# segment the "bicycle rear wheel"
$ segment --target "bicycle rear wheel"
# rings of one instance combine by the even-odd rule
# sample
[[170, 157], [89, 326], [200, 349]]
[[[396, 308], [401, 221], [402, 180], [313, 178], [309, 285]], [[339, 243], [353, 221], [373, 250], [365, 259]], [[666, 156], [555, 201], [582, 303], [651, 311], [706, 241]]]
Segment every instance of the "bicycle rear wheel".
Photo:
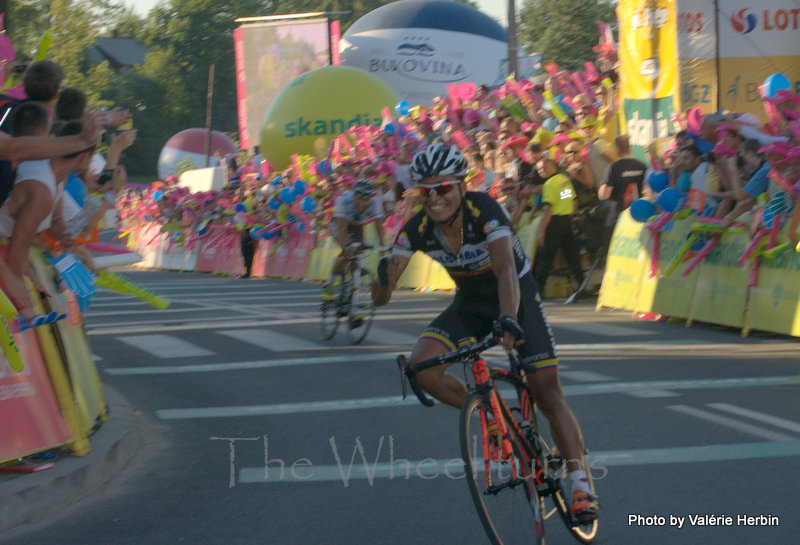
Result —
[[360, 276], [360, 282], [353, 294], [355, 301], [351, 306], [348, 318], [348, 337], [352, 344], [360, 344], [364, 339], [368, 333], [371, 326], [375, 311], [371, 298], [372, 275], [367, 270], [362, 270]]
[[[597, 535], [598, 529], [598, 518], [585, 522], [574, 520], [569, 511], [569, 505], [565, 499], [566, 492], [567, 468], [566, 463], [555, 444], [550, 431], [550, 427], [536, 407], [535, 413], [536, 417], [533, 423], [536, 428], [540, 440], [542, 462], [549, 481], [553, 488], [553, 493], [547, 497], [561, 518], [576, 540], [587, 545], [593, 542]], [[582, 465], [586, 469], [591, 491], [596, 494], [591, 468], [587, 465], [585, 453], [581, 459]], [[546, 519], [554, 514], [552, 510], [544, 512]]]
[[[485, 434], [487, 419], [497, 418], [480, 394], [470, 396], [461, 411], [461, 448], [469, 489], [485, 531], [494, 545], [534, 544], [541, 545], [544, 539], [544, 531], [535, 484], [529, 465], [525, 463], [518, 437], [512, 432], [512, 454], [498, 457], [500, 461], [490, 460], [484, 456], [488, 439]], [[512, 467], [516, 468], [516, 479], [513, 475]]]

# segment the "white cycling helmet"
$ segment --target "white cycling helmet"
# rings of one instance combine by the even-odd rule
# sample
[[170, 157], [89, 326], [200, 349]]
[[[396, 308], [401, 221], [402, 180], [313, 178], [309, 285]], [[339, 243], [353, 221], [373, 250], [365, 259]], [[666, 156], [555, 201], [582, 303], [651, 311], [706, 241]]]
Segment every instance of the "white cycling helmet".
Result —
[[371, 181], [367, 179], [362, 178], [357, 180], [353, 186], [353, 190], [356, 195], [360, 196], [369, 197], [375, 195], [376, 191], [377, 191], [375, 185]]
[[456, 147], [438, 143], [430, 145], [413, 157], [410, 169], [410, 174], [413, 181], [417, 183], [424, 178], [450, 175], [462, 181], [468, 174], [468, 162], [461, 152]]

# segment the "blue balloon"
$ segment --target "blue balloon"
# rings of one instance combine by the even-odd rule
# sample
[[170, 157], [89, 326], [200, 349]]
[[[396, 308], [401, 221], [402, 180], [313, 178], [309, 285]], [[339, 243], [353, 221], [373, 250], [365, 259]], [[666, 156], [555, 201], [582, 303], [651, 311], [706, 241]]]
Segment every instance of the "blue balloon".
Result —
[[401, 116], [405, 116], [409, 114], [410, 109], [410, 105], [407, 101], [403, 100], [398, 102], [394, 109], [396, 113]]
[[391, 124], [387, 124], [384, 128], [383, 131], [391, 135], [393, 135], [395, 132], [395, 126]]
[[686, 197], [679, 192], [677, 188], [666, 188], [658, 195], [657, 202], [661, 209], [667, 212], [675, 213], [683, 207], [686, 201]]
[[313, 212], [316, 206], [316, 203], [313, 197], [307, 196], [302, 199], [301, 203], [302, 209], [305, 213], [309, 213]]
[[242, 203], [237, 203], [235, 206], [235, 212], [240, 213], [246, 213], [247, 211], [247, 206]]
[[286, 187], [280, 191], [279, 196], [282, 201], [287, 204], [291, 204], [297, 197], [291, 188]]
[[654, 203], [651, 202], [644, 199], [639, 199], [631, 203], [630, 210], [631, 217], [636, 221], [642, 223], [646, 222], [651, 216], [655, 214], [656, 210]]
[[305, 192], [307, 187], [305, 182], [302, 180], [297, 180], [296, 182], [295, 180], [293, 187], [293, 191], [296, 197], [302, 196]]
[[275, 210], [277, 211], [280, 207], [281, 205], [279, 201], [274, 197], [268, 201], [268, 205], [270, 209]]
[[152, 196], [153, 200], [157, 202], [161, 200], [163, 197], [164, 193], [160, 190], [156, 190], [153, 194]]
[[678, 180], [676, 184], [676, 188], [679, 192], [684, 193], [688, 193], [691, 188], [691, 175], [688, 171], [684, 171], [680, 173]]
[[651, 172], [648, 178], [648, 183], [654, 193], [659, 193], [665, 189], [669, 184], [669, 178], [667, 173], [663, 171], [658, 170]]
[[322, 175], [328, 175], [332, 173], [332, 166], [328, 160], [323, 160], [318, 163], [317, 168], [318, 173]]
[[791, 82], [788, 77], [781, 73], [774, 73], [767, 77], [764, 82], [764, 91], [767, 97], [771, 98], [780, 90], [791, 90], [792, 86]]

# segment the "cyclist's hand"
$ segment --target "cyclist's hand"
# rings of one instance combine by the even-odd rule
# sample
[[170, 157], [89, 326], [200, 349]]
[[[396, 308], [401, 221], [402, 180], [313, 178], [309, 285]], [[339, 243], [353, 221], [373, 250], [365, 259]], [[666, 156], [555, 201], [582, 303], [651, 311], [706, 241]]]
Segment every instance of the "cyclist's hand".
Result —
[[503, 348], [506, 352], [511, 352], [512, 349], [520, 345], [524, 342], [524, 332], [516, 319], [510, 316], [504, 316], [498, 321], [503, 332], [502, 344]]
[[379, 282], [381, 286], [387, 286], [389, 283], [388, 267], [391, 259], [389, 256], [383, 256], [379, 261], [377, 269], [377, 277]]
[[346, 246], [345, 251], [345, 252], [348, 258], [356, 254], [361, 248], [361, 243], [357, 242], [351, 242]]

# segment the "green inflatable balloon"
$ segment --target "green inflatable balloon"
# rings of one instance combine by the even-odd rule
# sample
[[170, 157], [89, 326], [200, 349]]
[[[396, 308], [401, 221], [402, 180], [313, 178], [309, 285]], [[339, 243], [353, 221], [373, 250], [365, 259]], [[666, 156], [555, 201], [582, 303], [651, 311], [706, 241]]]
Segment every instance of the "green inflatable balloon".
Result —
[[387, 107], [391, 110], [400, 97], [382, 80], [361, 69], [344, 66], [328, 66], [308, 72], [297, 77], [280, 92], [266, 112], [262, 123], [261, 136], [261, 154], [280, 170], [290, 164], [292, 154], [312, 154], [324, 156], [332, 139], [345, 132], [350, 126], [361, 125], [381, 126], [382, 122], [382, 108]]

